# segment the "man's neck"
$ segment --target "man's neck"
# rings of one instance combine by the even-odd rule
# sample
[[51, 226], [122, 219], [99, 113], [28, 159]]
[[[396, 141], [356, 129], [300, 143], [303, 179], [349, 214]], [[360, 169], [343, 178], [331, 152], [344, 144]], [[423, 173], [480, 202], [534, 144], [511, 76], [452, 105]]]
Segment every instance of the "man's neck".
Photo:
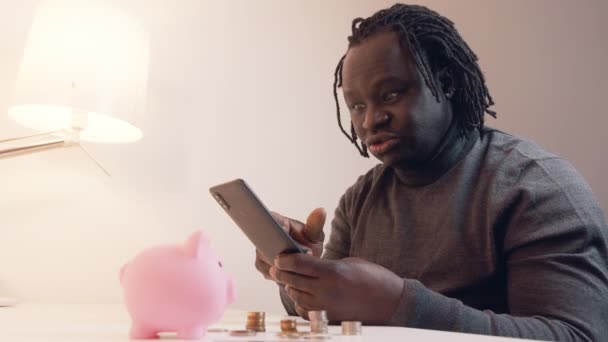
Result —
[[415, 165], [404, 165], [392, 167], [400, 181], [409, 186], [417, 187], [427, 185], [433, 183], [449, 170], [455, 164], [465, 156], [470, 150], [479, 137], [479, 131], [476, 129], [471, 129], [464, 133], [461, 129], [456, 120], [453, 120], [440, 143], [427, 161], [419, 163]]

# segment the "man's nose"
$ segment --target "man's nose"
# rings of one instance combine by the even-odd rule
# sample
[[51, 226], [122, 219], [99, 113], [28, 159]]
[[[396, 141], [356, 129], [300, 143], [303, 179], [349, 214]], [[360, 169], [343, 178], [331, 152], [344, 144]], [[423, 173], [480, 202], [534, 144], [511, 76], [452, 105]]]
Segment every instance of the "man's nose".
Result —
[[364, 129], [373, 129], [384, 125], [388, 122], [390, 118], [388, 113], [378, 108], [369, 107], [365, 115], [364, 121], [362, 125]]

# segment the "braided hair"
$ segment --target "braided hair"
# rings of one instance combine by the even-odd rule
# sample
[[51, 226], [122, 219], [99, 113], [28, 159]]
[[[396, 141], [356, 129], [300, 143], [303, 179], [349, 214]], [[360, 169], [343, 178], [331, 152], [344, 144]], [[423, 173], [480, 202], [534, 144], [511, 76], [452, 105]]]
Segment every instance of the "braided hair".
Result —
[[[352, 23], [352, 35], [348, 37], [349, 48], [362, 42], [368, 37], [381, 30], [390, 29], [398, 34], [401, 45], [410, 49], [417, 68], [431, 92], [439, 103], [439, 91], [433, 76], [435, 72], [445, 68], [452, 79], [455, 91], [452, 97], [452, 104], [460, 129], [464, 133], [474, 128], [481, 130], [483, 126], [485, 112], [496, 118], [496, 112], [489, 109], [494, 103], [485, 84], [485, 80], [477, 62], [478, 58], [458, 33], [453, 22], [437, 13], [423, 6], [415, 5], [396, 4], [389, 8], [381, 10], [367, 18], [355, 18]], [[341, 57], [335, 70], [334, 77], [333, 92], [336, 105], [338, 123], [342, 132], [356, 147], [362, 156], [369, 157], [365, 143], [360, 145], [352, 121], [350, 134], [346, 132], [341, 121], [337, 89], [342, 87], [342, 69], [346, 54]]]

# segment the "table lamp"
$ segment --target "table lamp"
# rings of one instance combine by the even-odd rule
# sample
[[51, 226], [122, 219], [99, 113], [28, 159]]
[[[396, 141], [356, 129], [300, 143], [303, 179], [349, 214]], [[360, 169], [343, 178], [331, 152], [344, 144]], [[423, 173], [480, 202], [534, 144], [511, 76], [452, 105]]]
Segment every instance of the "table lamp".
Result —
[[18, 72], [14, 100], [8, 111], [11, 118], [22, 125], [39, 133], [23, 137], [1, 140], [0, 144], [13, 145], [24, 141], [23, 145], [0, 149], [0, 157], [75, 144], [81, 141], [100, 143], [127, 143], [136, 141], [142, 137], [142, 132], [136, 126], [144, 110], [148, 67], [148, 41], [146, 32], [132, 18], [106, 2], [71, 0], [46, 0], [39, 5], [34, 17]]
[[[21, 137], [0, 140], [0, 159], [17, 155], [66, 146], [80, 146], [80, 141], [99, 143], [130, 143], [142, 138], [142, 131], [135, 126], [140, 121], [144, 111], [148, 66], [148, 36], [144, 29], [127, 14], [112, 6], [109, 2], [73, 0], [48, 0], [41, 2], [35, 13], [18, 70], [14, 97], [7, 114], [19, 124], [33, 130], [31, 134]], [[15, 303], [9, 298], [0, 298], [0, 306]]]

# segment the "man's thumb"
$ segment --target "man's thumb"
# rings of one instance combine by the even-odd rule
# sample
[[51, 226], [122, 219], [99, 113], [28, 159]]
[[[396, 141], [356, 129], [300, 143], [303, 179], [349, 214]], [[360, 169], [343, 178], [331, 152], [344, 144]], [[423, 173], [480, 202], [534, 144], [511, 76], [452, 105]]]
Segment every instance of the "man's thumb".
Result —
[[305, 225], [303, 231], [304, 236], [311, 242], [321, 242], [324, 240], [324, 236], [323, 229], [326, 218], [326, 212], [324, 208], [316, 208], [310, 213], [308, 217]]

